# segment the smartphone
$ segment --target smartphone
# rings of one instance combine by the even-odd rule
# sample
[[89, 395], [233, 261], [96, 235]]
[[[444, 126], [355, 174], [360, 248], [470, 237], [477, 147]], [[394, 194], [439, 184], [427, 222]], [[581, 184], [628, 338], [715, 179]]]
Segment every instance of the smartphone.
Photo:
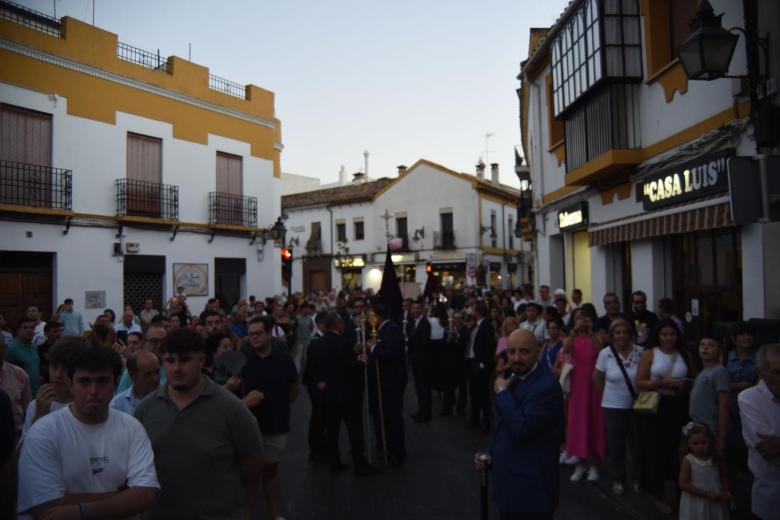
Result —
[[128, 332], [124, 330], [119, 330], [121, 331], [117, 331], [117, 339], [123, 343], [127, 343], [128, 336]]

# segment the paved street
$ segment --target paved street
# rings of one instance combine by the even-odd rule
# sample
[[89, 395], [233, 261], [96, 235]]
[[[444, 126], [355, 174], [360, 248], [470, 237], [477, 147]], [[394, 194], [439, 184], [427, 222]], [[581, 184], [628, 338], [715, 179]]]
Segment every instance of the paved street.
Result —
[[[303, 391], [293, 407], [292, 431], [286, 457], [281, 466], [285, 515], [288, 520], [338, 519], [407, 520], [447, 520], [479, 518], [479, 489], [478, 476], [471, 464], [473, 453], [485, 447], [488, 437], [464, 427], [465, 421], [462, 417], [436, 417], [432, 423], [417, 425], [407, 420], [406, 440], [409, 457], [402, 469], [387, 469], [377, 476], [357, 478], [348, 470], [337, 476], [330, 475], [327, 465], [311, 465], [307, 459], [306, 431], [309, 408], [308, 398]], [[610, 495], [606, 479], [596, 485], [584, 482], [573, 484], [568, 480], [570, 468], [561, 470], [561, 506], [555, 515], [557, 519], [593, 518], [610, 519], [654, 518], [652, 506], [646, 496], [617, 501]], [[407, 414], [413, 410], [413, 389], [410, 385], [407, 389]], [[346, 434], [342, 429], [342, 453], [348, 454]], [[498, 518], [494, 511], [490, 518]], [[434, 406], [439, 404], [435, 397]]]

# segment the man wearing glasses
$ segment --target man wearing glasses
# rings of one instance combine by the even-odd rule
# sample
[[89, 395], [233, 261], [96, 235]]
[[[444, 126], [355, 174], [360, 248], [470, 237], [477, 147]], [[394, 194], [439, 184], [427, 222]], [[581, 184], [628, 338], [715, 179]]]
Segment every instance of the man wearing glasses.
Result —
[[[157, 356], [160, 365], [159, 372], [160, 376], [159, 381], [160, 386], [167, 384], [167, 376], [160, 355], [160, 346], [167, 333], [164, 327], [158, 323], [154, 323], [147, 328], [142, 345], [142, 349], [150, 352]], [[115, 396], [130, 388], [134, 384], [126, 367], [125, 368], [115, 391]]]
[[652, 330], [658, 321], [656, 314], [646, 309], [647, 297], [643, 291], [637, 290], [632, 293], [632, 308], [627, 317], [629, 322], [634, 325], [637, 334], [636, 343], [642, 346], [645, 346]]

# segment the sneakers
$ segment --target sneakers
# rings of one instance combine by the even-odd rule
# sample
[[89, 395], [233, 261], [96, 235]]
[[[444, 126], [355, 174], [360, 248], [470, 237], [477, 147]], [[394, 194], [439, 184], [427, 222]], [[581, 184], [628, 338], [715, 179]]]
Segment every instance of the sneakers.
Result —
[[575, 465], [579, 464], [580, 460], [579, 458], [575, 456], [570, 456], [572, 457], [567, 458], [564, 463], [567, 465]]
[[599, 480], [599, 474], [598, 470], [595, 466], [591, 466], [588, 470], [587, 477], [587, 481], [594, 482]]
[[571, 482], [576, 482], [582, 479], [586, 472], [588, 468], [583, 464], [578, 464], [570, 478]]
[[624, 487], [622, 483], [618, 481], [614, 481], [612, 486], [612, 490], [614, 495], [618, 496], [622, 496], [624, 492]]

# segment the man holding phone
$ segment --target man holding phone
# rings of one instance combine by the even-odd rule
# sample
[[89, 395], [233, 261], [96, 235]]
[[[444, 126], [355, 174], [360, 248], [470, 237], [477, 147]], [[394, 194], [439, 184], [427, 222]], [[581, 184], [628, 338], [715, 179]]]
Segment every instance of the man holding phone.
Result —
[[510, 368], [496, 378], [494, 385], [497, 420], [494, 436], [487, 454], [476, 453], [474, 463], [478, 470], [491, 469], [494, 477], [494, 498], [501, 519], [530, 518], [551, 519], [558, 502], [559, 488], [559, 476], [558, 461], [563, 412], [562, 392], [559, 384], [548, 370], [543, 370], [539, 362], [541, 347], [530, 332], [519, 329], [509, 334], [507, 351]]

